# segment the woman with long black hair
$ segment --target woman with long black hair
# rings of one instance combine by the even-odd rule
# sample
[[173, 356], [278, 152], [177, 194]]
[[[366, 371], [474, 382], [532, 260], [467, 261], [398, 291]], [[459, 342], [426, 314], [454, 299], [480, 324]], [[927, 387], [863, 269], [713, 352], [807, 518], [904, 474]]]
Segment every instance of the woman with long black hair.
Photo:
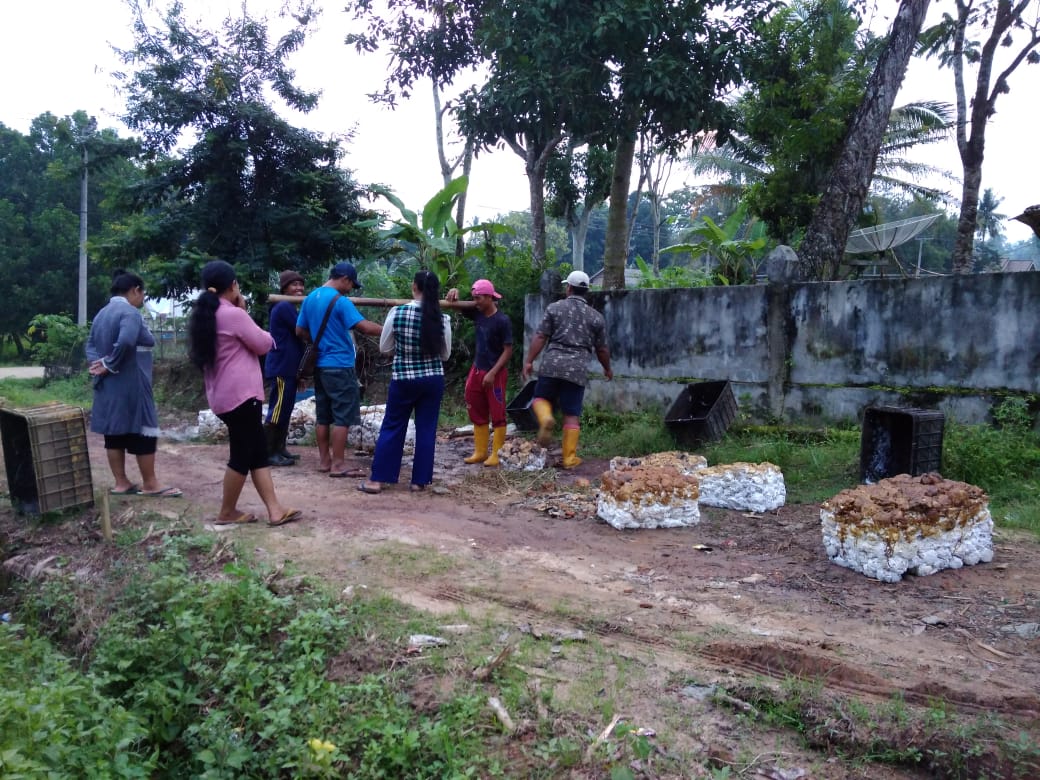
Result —
[[216, 260], [208, 263], [202, 269], [202, 291], [194, 304], [188, 325], [189, 357], [203, 372], [207, 398], [211, 409], [228, 427], [230, 454], [224, 476], [221, 508], [214, 522], [218, 524], [240, 524], [258, 521], [253, 514], [239, 510], [237, 504], [248, 475], [252, 482], [267, 510], [269, 525], [277, 526], [298, 519], [302, 514], [281, 504], [275, 492], [262, 422], [263, 382], [258, 358], [274, 348], [274, 337], [254, 323], [248, 313], [233, 267], [225, 261]]
[[409, 420], [415, 414], [415, 440], [411, 479], [411, 491], [421, 491], [432, 482], [436, 433], [444, 387], [443, 362], [450, 357], [452, 337], [450, 319], [440, 311], [440, 283], [435, 273], [420, 270], [414, 277], [412, 287], [413, 301], [390, 310], [384, 323], [380, 343], [380, 351], [394, 354], [385, 412], [375, 450], [370, 479], [359, 484], [358, 489], [367, 493], [380, 493], [384, 484], [396, 484], [399, 480], [404, 446]]

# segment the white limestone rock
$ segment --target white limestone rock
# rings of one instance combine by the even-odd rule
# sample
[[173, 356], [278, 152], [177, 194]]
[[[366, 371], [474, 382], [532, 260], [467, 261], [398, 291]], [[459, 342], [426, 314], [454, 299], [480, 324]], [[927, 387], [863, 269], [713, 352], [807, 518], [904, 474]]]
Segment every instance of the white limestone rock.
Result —
[[979, 488], [966, 483], [943, 479], [940, 475], [933, 473], [914, 477], [904, 474], [841, 492], [821, 505], [821, 521], [824, 547], [833, 562], [885, 582], [897, 582], [907, 573], [925, 576], [946, 569], [987, 562], [993, 559], [992, 522], [986, 494]]
[[741, 511], [760, 512], [775, 511], [786, 503], [786, 489], [783, 474], [777, 465], [766, 462], [756, 464], [738, 462], [731, 464], [703, 468], [694, 472], [699, 483], [700, 503], [704, 505]]
[[698, 485], [695, 477], [682, 473], [671, 466], [636, 466], [615, 468], [603, 474], [597, 498], [597, 516], [616, 529], [665, 528], [695, 525], [701, 521], [698, 503]]

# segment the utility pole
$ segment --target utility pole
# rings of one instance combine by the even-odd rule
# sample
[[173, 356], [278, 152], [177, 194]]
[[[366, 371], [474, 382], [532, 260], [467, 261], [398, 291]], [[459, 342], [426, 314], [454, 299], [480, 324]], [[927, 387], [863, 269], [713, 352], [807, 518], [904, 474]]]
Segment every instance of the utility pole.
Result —
[[78, 287], [78, 309], [77, 324], [84, 327], [87, 322], [87, 248], [88, 196], [88, 152], [86, 142], [84, 142], [82, 148], [82, 165], [80, 203]]

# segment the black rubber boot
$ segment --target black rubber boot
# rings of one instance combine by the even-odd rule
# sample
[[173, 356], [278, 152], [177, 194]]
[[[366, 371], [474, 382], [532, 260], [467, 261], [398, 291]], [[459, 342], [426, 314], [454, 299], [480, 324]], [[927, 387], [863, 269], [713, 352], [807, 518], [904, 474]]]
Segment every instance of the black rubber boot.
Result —
[[288, 458], [295, 462], [300, 459], [300, 455], [292, 453], [287, 449], [287, 442], [288, 430], [279, 430], [278, 445], [276, 452], [284, 458]]
[[280, 446], [280, 433], [277, 427], [270, 425], [265, 425], [264, 427], [268, 456], [268, 465], [272, 467], [282, 467], [295, 465], [295, 460], [285, 457], [278, 451]]

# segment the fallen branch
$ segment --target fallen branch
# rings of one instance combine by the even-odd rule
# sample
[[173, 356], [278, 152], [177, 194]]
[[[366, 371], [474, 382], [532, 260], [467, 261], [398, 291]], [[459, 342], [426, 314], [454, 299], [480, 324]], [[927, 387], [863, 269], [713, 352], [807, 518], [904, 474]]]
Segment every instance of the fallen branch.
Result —
[[993, 647], [981, 641], [977, 641], [976, 644], [983, 649], [1001, 658], [1011, 660], [1013, 656], [1004, 652], [1000, 651]]
[[516, 727], [509, 714], [505, 709], [497, 697], [491, 696], [488, 700], [489, 705], [506, 730], [510, 733], [516, 732]]
[[583, 763], [588, 764], [591, 760], [596, 748], [609, 738], [617, 724], [622, 719], [621, 715], [615, 714], [608, 725], [598, 736], [594, 742], [589, 745], [585, 752]]
[[492, 660], [485, 665], [474, 670], [473, 675], [474, 680], [485, 681], [489, 679], [496, 669], [503, 665], [513, 652], [513, 645], [505, 645]]

